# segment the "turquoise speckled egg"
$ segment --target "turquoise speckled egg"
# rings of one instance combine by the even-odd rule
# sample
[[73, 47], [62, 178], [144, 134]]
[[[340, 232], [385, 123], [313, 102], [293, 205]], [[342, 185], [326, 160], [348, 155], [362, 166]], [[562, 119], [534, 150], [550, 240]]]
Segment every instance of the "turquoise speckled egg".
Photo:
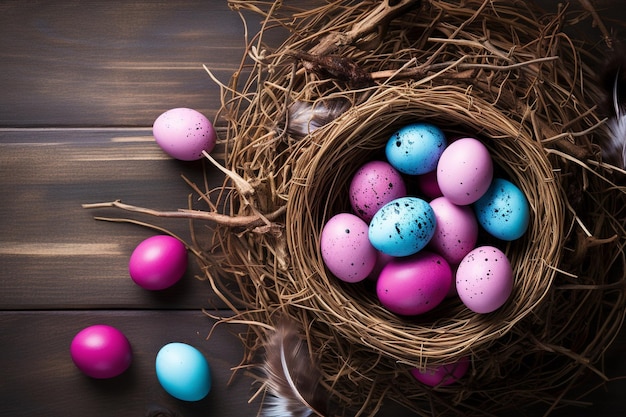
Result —
[[515, 240], [519, 238], [524, 234], [528, 227], [530, 218], [530, 212], [528, 200], [524, 194], [516, 185], [509, 181], [501, 178], [495, 178], [486, 192], [479, 200], [474, 203], [474, 208], [478, 222], [487, 232], [493, 236], [502, 240], [509, 241]]
[[416, 197], [401, 197], [386, 204], [375, 214], [370, 223], [368, 233], [369, 240], [376, 249], [388, 255], [395, 256], [408, 256], [416, 253], [425, 247], [434, 235], [436, 223], [436, 218], [432, 207], [425, 201]]
[[428, 123], [414, 123], [405, 126], [394, 133], [387, 142], [385, 150], [386, 156], [390, 164], [400, 172], [411, 175], [419, 175], [427, 173], [436, 169], [440, 157], [447, 145], [447, 141], [444, 132], [436, 126]]

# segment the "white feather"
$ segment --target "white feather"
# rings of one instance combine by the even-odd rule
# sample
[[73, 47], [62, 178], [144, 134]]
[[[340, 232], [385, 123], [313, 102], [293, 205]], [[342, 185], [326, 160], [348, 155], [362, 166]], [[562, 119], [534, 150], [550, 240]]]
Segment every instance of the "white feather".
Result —
[[618, 165], [622, 169], [626, 168], [626, 109], [624, 105], [619, 102], [618, 91], [618, 78], [616, 77], [613, 88], [613, 103], [615, 114], [615, 116], [611, 117], [607, 123], [607, 125], [609, 132], [609, 139], [604, 151], [606, 155]]

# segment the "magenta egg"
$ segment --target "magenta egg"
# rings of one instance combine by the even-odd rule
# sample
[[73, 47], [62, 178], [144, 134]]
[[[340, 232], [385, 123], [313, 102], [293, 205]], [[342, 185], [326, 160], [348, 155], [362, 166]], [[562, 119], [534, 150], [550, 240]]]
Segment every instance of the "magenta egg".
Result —
[[368, 223], [377, 211], [383, 206], [389, 202], [398, 198], [406, 196], [406, 188], [404, 180], [399, 172], [392, 166], [388, 163], [383, 161], [370, 161], [359, 168], [352, 178], [350, 185], [349, 192], [350, 202], [355, 213]]
[[424, 368], [426, 369], [412, 368], [411, 373], [417, 380], [426, 385], [434, 387], [437, 386], [446, 386], [455, 383], [465, 375], [469, 368], [469, 359], [465, 357], [455, 363], [451, 364], [447, 364]]
[[143, 288], [150, 290], [161, 290], [170, 287], [180, 280], [186, 271], [187, 265], [187, 252], [184, 244], [177, 239], [167, 235], [157, 235], [146, 239], [139, 244], [132, 253], [129, 262], [129, 273], [132, 279], [135, 283]]
[[323, 261], [332, 274], [343, 281], [352, 283], [362, 281], [373, 271], [377, 258], [377, 250], [369, 243], [368, 226], [364, 220], [351, 213], [341, 213], [332, 217], [324, 226], [320, 238], [320, 248]]
[[85, 374], [91, 377], [99, 379], [111, 378], [119, 375], [128, 369], [132, 361], [132, 352], [130, 343], [123, 333], [119, 330], [111, 326], [105, 325], [93, 325], [82, 330], [74, 337], [71, 343], [70, 350], [71, 357], [76, 366]]
[[187, 108], [175, 108], [162, 113], [155, 121], [153, 125], [153, 135], [158, 145], [170, 156], [177, 159], [187, 161], [197, 160], [203, 157], [202, 151], [211, 153], [216, 143], [217, 138], [215, 130], [211, 122], [201, 113], [195, 110]]
[[466, 307], [477, 313], [487, 313], [492, 312], [503, 306], [512, 293], [514, 281], [512, 267], [506, 255], [498, 248], [491, 246], [482, 246], [476, 248], [466, 255], [459, 265], [456, 274], [456, 287], [458, 295]]
[[437, 254], [424, 250], [412, 256], [395, 258], [388, 262], [383, 268], [379, 276], [376, 289], [379, 300], [388, 310], [397, 314], [409, 316], [421, 314], [431, 310], [441, 303], [448, 293], [452, 282], [452, 272], [450, 267], [443, 257]]

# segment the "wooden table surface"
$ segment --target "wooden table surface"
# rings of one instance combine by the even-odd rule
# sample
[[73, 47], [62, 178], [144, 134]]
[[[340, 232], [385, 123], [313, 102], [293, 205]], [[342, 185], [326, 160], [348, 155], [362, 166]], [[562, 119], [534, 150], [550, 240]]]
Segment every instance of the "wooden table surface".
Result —
[[[199, 270], [193, 265], [179, 284], [160, 293], [139, 289], [127, 275], [128, 257], [137, 244], [155, 232], [135, 225], [98, 222], [80, 204], [120, 199], [130, 203], [162, 210], [186, 207], [189, 189], [180, 176], [201, 180], [201, 163], [184, 163], [167, 158], [154, 143], [150, 125], [161, 112], [174, 107], [192, 107], [212, 118], [219, 106], [219, 89], [202, 68], [204, 63], [223, 81], [228, 81], [243, 53], [243, 27], [238, 14], [228, 9], [225, 1], [182, 1], [170, 2], [93, 0], [80, 2], [0, 1], [0, 251], [0, 416], [139, 416], [156, 407], [165, 407], [186, 416], [257, 416], [259, 402], [248, 403], [252, 380], [241, 374], [231, 381], [231, 368], [240, 362], [242, 350], [235, 334], [241, 328], [221, 327], [207, 340], [214, 321], [201, 312], [205, 308], [220, 316], [229, 313], [206, 283], [193, 277]], [[69, 358], [69, 344], [78, 330], [96, 323], [113, 324], [125, 333], [133, 346], [134, 362], [128, 372], [112, 380], [95, 380], [82, 375]], [[213, 371], [213, 388], [207, 399], [194, 403], [175, 400], [163, 391], [155, 378], [154, 361], [158, 348], [174, 340], [193, 344], [207, 356]], [[594, 403], [592, 408], [567, 408], [554, 413], [560, 416], [622, 416], [626, 411], [626, 382], [618, 378], [626, 374], [626, 336], [621, 335], [607, 354], [606, 374], [617, 378], [585, 399]], [[185, 238], [190, 234], [186, 221], [176, 220], [157, 222]], [[219, 185], [223, 180], [220, 172], [209, 172], [209, 179]], [[390, 404], [381, 415], [399, 415]]]

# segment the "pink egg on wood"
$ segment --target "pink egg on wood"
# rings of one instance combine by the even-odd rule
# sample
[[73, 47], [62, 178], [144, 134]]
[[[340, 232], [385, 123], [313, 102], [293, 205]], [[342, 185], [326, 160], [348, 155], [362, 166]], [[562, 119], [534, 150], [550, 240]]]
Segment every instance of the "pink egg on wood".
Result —
[[132, 353], [131, 346], [128, 340], [122, 332], [116, 328], [108, 325], [94, 325], [81, 330], [73, 339], [70, 346], [70, 351], [71, 357], [76, 366], [85, 374], [96, 379], [102, 379], [111, 378], [119, 375], [128, 369], [132, 361]]
[[171, 109], [163, 113], [157, 118], [153, 124], [153, 135], [158, 145], [169, 155], [174, 158], [185, 161], [197, 160], [203, 157], [203, 151], [210, 153], [213, 149], [216, 143], [217, 138], [215, 130], [211, 122], [201, 113], [196, 110], [182, 107]]
[[168, 235], [157, 235], [146, 239], [137, 246], [132, 253], [129, 262], [129, 272], [130, 276], [135, 283], [143, 288], [150, 290], [162, 290], [172, 286], [180, 280], [186, 271], [187, 265], [187, 252], [184, 244], [177, 239]]

